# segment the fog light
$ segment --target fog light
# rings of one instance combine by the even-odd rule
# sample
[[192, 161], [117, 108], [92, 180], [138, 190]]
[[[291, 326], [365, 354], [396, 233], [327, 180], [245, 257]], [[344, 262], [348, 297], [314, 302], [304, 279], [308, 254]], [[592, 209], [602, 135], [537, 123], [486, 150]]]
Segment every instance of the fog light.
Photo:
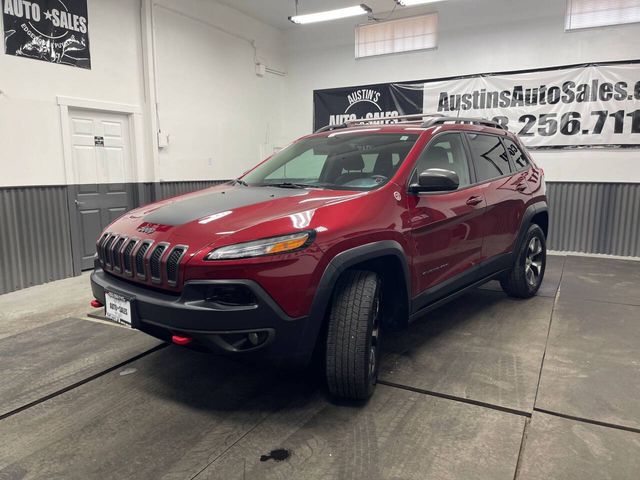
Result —
[[256, 346], [258, 345], [260, 340], [258, 335], [256, 332], [252, 332], [248, 334], [248, 339], [250, 343], [254, 346]]

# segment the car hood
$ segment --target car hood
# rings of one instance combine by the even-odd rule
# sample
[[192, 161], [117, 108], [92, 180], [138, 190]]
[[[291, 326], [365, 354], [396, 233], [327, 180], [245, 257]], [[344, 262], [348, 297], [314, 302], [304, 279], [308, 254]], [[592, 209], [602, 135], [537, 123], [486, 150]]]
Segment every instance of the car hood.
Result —
[[314, 215], [319, 208], [351, 200], [367, 194], [366, 192], [268, 187], [259, 187], [228, 184], [223, 184], [200, 191], [172, 198], [136, 209], [123, 216], [107, 229], [111, 232], [189, 246], [192, 253], [206, 246], [241, 242], [314, 228]]

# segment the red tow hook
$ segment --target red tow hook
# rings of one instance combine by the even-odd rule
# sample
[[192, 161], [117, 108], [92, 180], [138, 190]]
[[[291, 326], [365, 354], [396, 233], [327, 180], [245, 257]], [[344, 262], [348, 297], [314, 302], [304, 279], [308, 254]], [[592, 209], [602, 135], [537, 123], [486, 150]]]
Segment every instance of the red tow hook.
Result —
[[90, 301], [90, 306], [94, 308], [100, 308], [104, 306], [99, 300], [95, 299], [94, 299]]
[[193, 338], [187, 336], [177, 335], [173, 335], [172, 338], [172, 342], [175, 344], [183, 346], [188, 344], [192, 342]]

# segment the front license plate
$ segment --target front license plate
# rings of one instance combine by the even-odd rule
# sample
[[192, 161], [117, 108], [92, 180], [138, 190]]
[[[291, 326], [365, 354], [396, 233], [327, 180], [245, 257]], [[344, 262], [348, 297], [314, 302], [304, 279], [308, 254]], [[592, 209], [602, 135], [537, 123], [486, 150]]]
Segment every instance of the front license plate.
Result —
[[131, 304], [130, 300], [125, 298], [120, 295], [109, 292], [105, 292], [105, 313], [108, 318], [118, 323], [131, 327], [132, 320], [131, 309]]

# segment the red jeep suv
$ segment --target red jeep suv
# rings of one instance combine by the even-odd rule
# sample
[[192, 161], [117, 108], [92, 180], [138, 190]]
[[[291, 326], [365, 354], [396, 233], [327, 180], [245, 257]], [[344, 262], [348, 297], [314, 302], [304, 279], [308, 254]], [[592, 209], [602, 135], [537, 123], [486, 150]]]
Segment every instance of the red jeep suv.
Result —
[[507, 295], [525, 298], [536, 294], [545, 273], [548, 213], [542, 169], [537, 167], [516, 136], [489, 120], [420, 115], [394, 118], [392, 124], [348, 124], [328, 126], [289, 145], [234, 181], [134, 209], [109, 225], [97, 242], [97, 254], [91, 280], [96, 305], [104, 304], [108, 317], [167, 341], [229, 355], [262, 355], [266, 358], [306, 363], [315, 351], [323, 353], [328, 389], [336, 396], [363, 399], [372, 394], [377, 378], [381, 340], [385, 327], [401, 327], [461, 293], [491, 279], [499, 279]]

